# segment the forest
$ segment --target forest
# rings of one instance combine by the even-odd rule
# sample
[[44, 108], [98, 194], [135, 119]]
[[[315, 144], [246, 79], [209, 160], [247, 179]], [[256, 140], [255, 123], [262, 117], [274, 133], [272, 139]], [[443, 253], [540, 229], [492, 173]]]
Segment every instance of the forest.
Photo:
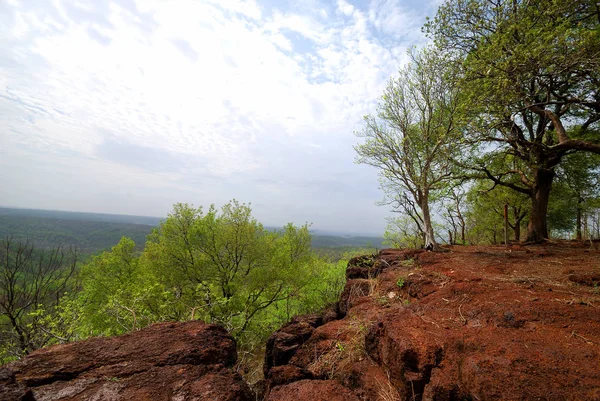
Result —
[[[539, 242], [554, 238], [585, 240], [600, 239], [600, 11], [594, 2], [549, 0], [544, 2], [460, 0], [445, 3], [422, 29], [431, 40], [423, 49], [410, 49], [410, 61], [391, 77], [374, 114], [366, 116], [355, 147], [357, 162], [378, 168], [384, 198], [380, 203], [398, 213], [389, 223], [384, 244], [372, 242], [372, 247], [384, 246], [439, 249], [444, 244], [494, 244], [503, 242], [505, 212], [512, 241]], [[250, 206], [233, 200], [219, 209], [176, 204], [167, 218], [153, 226], [143, 222], [113, 223], [112, 235], [72, 244], [68, 238], [87, 238], [63, 220], [60, 231], [39, 230], [40, 217], [9, 224], [9, 217], [0, 215], [3, 238], [0, 243], [0, 363], [15, 359], [47, 345], [129, 332], [156, 322], [199, 319], [223, 325], [239, 342], [240, 364], [250, 364], [261, 358], [260, 350], [269, 334], [295, 315], [320, 310], [337, 299], [345, 281], [345, 264], [357, 243], [324, 236], [320, 241], [333, 247], [319, 249], [308, 225], [268, 229], [253, 217]], [[83, 229], [90, 235], [92, 223]], [[38, 237], [26, 239], [34, 231]]]
[[[345, 281], [345, 266], [350, 254], [374, 252], [373, 248], [358, 245], [382, 244], [378, 238], [321, 236], [322, 247], [315, 246], [308, 224], [300, 227], [289, 224], [280, 229], [266, 228], [253, 218], [250, 206], [233, 200], [219, 210], [212, 205], [207, 211], [184, 204], [175, 205], [171, 214], [156, 226], [63, 218], [59, 219], [38, 216], [35, 212], [12, 211], [21, 216], [0, 216], [19, 228], [14, 236], [6, 235], [1, 239], [0, 295], [0, 362], [4, 363], [48, 345], [84, 339], [93, 336], [118, 335], [144, 327], [154, 322], [198, 319], [223, 325], [239, 340], [242, 365], [258, 357], [268, 334], [295, 315], [320, 310], [337, 299]], [[104, 244], [124, 232], [132, 236], [117, 238], [107, 250]], [[2, 224], [4, 231], [13, 226]], [[55, 245], [57, 241], [64, 241], [62, 246]]]
[[392, 220], [386, 237], [399, 246], [427, 245], [434, 247], [442, 240], [452, 243], [501, 242], [505, 207], [512, 240], [538, 242], [553, 237], [588, 239], [600, 236], [600, 29], [600, 12], [596, 3], [589, 1], [547, 1], [539, 2], [458, 0], [444, 3], [422, 29], [432, 42], [424, 48], [409, 50], [410, 60], [388, 84], [379, 102], [376, 114], [366, 116], [363, 129], [355, 134], [362, 140], [355, 147], [358, 162], [378, 168], [384, 197], [382, 204], [388, 205], [402, 217]]

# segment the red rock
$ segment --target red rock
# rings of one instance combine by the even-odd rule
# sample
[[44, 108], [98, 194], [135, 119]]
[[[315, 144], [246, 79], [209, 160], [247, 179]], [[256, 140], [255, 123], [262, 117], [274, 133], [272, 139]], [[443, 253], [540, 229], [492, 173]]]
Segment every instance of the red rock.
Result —
[[[558, 242], [552, 244], [528, 245], [525, 252], [507, 252], [503, 246], [473, 246], [453, 247], [451, 252], [420, 252], [413, 254], [414, 264], [401, 263], [408, 255], [401, 250], [383, 250], [374, 265], [384, 258], [388, 266], [373, 280], [349, 279], [340, 301], [343, 319], [325, 322], [296, 344], [287, 365], [308, 370], [317, 378], [330, 380], [301, 380], [272, 388], [268, 401], [290, 400], [381, 399], [384, 392], [389, 399], [443, 401], [477, 399], [523, 399], [600, 400], [600, 318], [597, 295], [588, 285], [596, 285], [598, 255]], [[369, 329], [365, 336], [361, 333], [366, 324]], [[395, 297], [385, 296], [394, 291]]]
[[92, 338], [84, 341], [54, 346], [34, 352], [22, 360], [6, 365], [14, 375], [16, 384], [31, 389], [37, 401], [80, 400], [185, 400], [195, 398], [227, 401], [254, 400], [254, 396], [242, 378], [231, 369], [237, 358], [235, 341], [222, 327], [195, 321], [183, 323], [160, 323], [123, 336]]
[[22, 384], [17, 382], [13, 371], [6, 367], [0, 367], [0, 401], [34, 401], [33, 392]]
[[359, 298], [364, 297], [369, 295], [371, 291], [371, 287], [376, 283], [366, 279], [348, 279], [339, 300], [338, 306], [341, 316], [345, 316], [347, 312], [354, 304]]
[[275, 387], [271, 392], [267, 400], [270, 401], [359, 401], [359, 399], [350, 391], [337, 382], [332, 380], [302, 380], [289, 384]]
[[303, 368], [293, 365], [284, 365], [282, 366], [275, 366], [269, 371], [269, 375], [268, 379], [269, 385], [273, 387], [305, 379], [313, 379], [312, 374], [307, 370]]
[[293, 356], [297, 350], [311, 335], [315, 328], [323, 324], [323, 319], [321, 315], [315, 314], [305, 315], [296, 317], [270, 336], [266, 343], [265, 362], [263, 368], [265, 377], [269, 377], [269, 372], [272, 367], [277, 366], [286, 365]]

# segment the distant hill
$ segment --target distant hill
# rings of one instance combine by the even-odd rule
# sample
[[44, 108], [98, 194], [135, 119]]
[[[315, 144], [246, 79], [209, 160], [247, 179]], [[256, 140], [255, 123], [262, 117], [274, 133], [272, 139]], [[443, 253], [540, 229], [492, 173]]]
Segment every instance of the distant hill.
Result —
[[[131, 237], [137, 244], [139, 249], [143, 248], [147, 236], [152, 230], [152, 225], [113, 222], [100, 220], [83, 220], [88, 214], [78, 213], [71, 215], [67, 212], [31, 211], [30, 215], [23, 209], [11, 209], [1, 208], [0, 213], [0, 237], [11, 237], [16, 240], [30, 239], [39, 248], [53, 248], [59, 246], [67, 248], [72, 246], [78, 248], [82, 254], [87, 255], [108, 249], [117, 244], [123, 236]], [[41, 217], [45, 215], [58, 217]]]
[[62, 211], [14, 208], [0, 207], [0, 216], [34, 217], [49, 218], [65, 220], [71, 220], [90, 221], [101, 222], [122, 223], [152, 226], [157, 226], [164, 218], [145, 216], [139, 216], [97, 213]]
[[379, 237], [357, 236], [347, 237], [343, 236], [323, 235], [312, 234], [312, 246], [315, 248], [327, 248], [350, 247], [354, 247], [383, 248], [383, 238]]
[[[117, 244], [122, 237], [126, 236], [133, 239], [140, 250], [144, 247], [147, 235], [164, 219], [156, 217], [58, 211], [10, 208], [0, 207], [0, 237], [12, 236], [15, 240], [28, 239], [33, 241], [37, 247], [46, 248], [75, 246], [84, 254], [91, 254], [106, 250]], [[382, 248], [383, 239], [379, 237], [357, 236], [343, 236], [312, 234], [312, 248], [352, 248], [361, 247]]]

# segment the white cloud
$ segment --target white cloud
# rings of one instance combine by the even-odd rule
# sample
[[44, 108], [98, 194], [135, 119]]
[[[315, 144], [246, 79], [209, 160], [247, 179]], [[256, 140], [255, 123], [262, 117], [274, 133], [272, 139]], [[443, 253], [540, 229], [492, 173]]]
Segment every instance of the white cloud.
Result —
[[430, 3], [424, 2], [422, 9], [407, 8], [406, 3], [399, 0], [371, 0], [368, 16], [371, 24], [380, 32], [385, 35], [389, 35], [396, 40], [400, 40], [406, 43], [421, 44], [426, 40], [421, 31], [421, 27], [425, 22], [426, 11], [429, 11]]
[[[406, 44], [390, 39], [402, 33], [410, 12], [390, 1], [374, 1], [369, 12], [342, 0], [334, 4], [315, 3], [309, 11], [297, 8], [270, 9], [254, 1], [123, 1], [99, 0], [86, 3], [56, 0], [37, 8], [27, 2], [6, 4], [0, 8], [0, 141], [11, 157], [2, 157], [3, 171], [19, 170], [20, 186], [4, 172], [0, 178], [13, 186], [0, 203], [17, 205], [30, 198], [40, 177], [45, 177], [40, 192], [60, 176], [81, 188], [83, 199], [97, 211], [119, 212], [123, 200], [111, 204], [110, 195], [127, 189], [134, 205], [123, 213], [137, 207], [140, 214], [156, 214], [158, 209], [145, 209], [142, 194], [155, 194], [161, 188], [170, 193], [157, 208], [196, 196], [203, 203], [221, 203], [234, 196], [268, 208], [297, 202], [311, 206], [285, 217], [286, 206], [277, 207], [276, 220], [310, 219], [310, 212], [329, 210], [338, 221], [324, 217], [321, 225], [352, 225], [338, 215], [368, 209], [379, 220], [373, 225], [381, 229], [385, 211], [372, 205], [379, 197], [373, 170], [352, 164], [354, 135], [364, 114], [372, 112], [385, 82], [405, 60]], [[58, 188], [51, 207], [75, 208]], [[44, 161], [26, 168], [22, 158]], [[352, 187], [370, 188], [359, 197]], [[335, 195], [327, 191], [328, 186], [336, 186]], [[40, 172], [39, 165], [55, 172]], [[343, 208], [330, 202], [346, 202]], [[38, 203], [24, 206], [45, 207]]]
[[337, 7], [339, 11], [343, 14], [347, 16], [351, 16], [352, 15], [354, 11], [354, 7], [349, 3], [345, 0], [337, 0]]

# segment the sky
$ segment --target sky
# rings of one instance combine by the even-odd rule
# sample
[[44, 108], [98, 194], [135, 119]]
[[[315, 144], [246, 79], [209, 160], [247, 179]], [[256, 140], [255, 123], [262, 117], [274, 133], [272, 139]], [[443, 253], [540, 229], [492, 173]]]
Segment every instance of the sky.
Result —
[[421, 29], [427, 15], [433, 17], [440, 0], [285, 1], [231, 0], [88, 0], [0, 0], [0, 206], [155, 216], [167, 216], [174, 203], [185, 202], [197, 206], [222, 205], [232, 199], [251, 204], [255, 218], [269, 226], [312, 223], [312, 228], [346, 233], [383, 234], [389, 207], [375, 205], [383, 198], [375, 168], [356, 164], [353, 146], [361, 140], [353, 134], [362, 129], [363, 116], [372, 113], [387, 81], [407, 60], [407, 49], [427, 43]]

